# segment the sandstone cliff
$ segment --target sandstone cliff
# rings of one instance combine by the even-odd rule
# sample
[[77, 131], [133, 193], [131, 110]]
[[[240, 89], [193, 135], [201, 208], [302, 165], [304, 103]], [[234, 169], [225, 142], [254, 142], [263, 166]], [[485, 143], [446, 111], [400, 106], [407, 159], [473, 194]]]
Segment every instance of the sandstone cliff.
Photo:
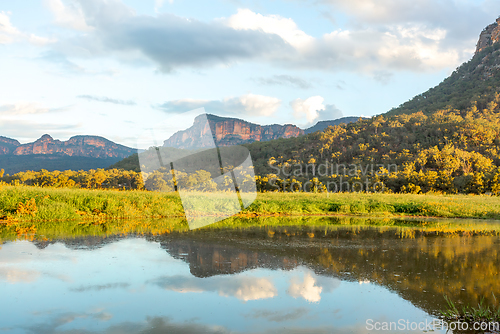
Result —
[[46, 134], [39, 139], [32, 143], [21, 144], [16, 140], [0, 137], [0, 155], [14, 155], [18, 156], [27, 155], [46, 155], [69, 156], [81, 157], [104, 158], [125, 158], [136, 152], [136, 150], [122, 145], [117, 144], [104, 138], [96, 136], [75, 136], [66, 141], [54, 140], [51, 136]]
[[5, 154], [9, 154], [13, 152], [20, 144], [18, 141], [13, 139], [1, 136], [0, 137], [0, 155]]
[[225, 146], [249, 143], [256, 141], [267, 141], [280, 138], [284, 138], [297, 137], [304, 134], [304, 131], [296, 126], [291, 124], [281, 125], [276, 124], [263, 126], [248, 122], [240, 119], [223, 117], [207, 114], [208, 124], [204, 121], [206, 119], [201, 115], [195, 118], [193, 126], [185, 130], [177, 132], [164, 142], [164, 147], [172, 147], [185, 149], [189, 149], [203, 147], [210, 147], [211, 142], [210, 137], [205, 135], [211, 131], [213, 138], [217, 146]]
[[496, 22], [492, 24], [487, 26], [481, 33], [476, 47], [476, 51], [475, 54], [477, 54], [486, 48], [500, 41], [500, 17], [498, 18], [497, 18]]

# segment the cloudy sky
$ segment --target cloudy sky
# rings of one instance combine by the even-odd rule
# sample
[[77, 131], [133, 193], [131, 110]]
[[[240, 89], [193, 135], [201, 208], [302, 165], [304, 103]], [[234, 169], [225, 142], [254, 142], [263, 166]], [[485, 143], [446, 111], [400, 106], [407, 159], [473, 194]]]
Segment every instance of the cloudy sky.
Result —
[[496, 0], [208, 0], [0, 0], [0, 134], [23, 142], [33, 141], [46, 132], [63, 141], [76, 134], [100, 135], [122, 144], [136, 147], [136, 139], [146, 128], [168, 120], [171, 115], [202, 107], [209, 113], [245, 119], [259, 124], [292, 123], [306, 128], [321, 120], [350, 116], [371, 116], [385, 112], [440, 82], [463, 62], [471, 58], [480, 32], [500, 15], [500, 2]]

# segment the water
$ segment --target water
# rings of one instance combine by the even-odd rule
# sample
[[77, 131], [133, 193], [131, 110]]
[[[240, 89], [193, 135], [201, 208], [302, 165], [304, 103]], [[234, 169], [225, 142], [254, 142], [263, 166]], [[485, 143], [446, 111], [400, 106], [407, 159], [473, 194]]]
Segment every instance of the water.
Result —
[[0, 294], [1, 298], [0, 333], [352, 333], [374, 333], [372, 325], [392, 322], [404, 331], [390, 331], [396, 333], [412, 332], [404, 326], [429, 324], [447, 306], [442, 295], [447, 295], [459, 304], [475, 303], [483, 297], [488, 302], [495, 302], [491, 292], [500, 292], [498, 280], [500, 240], [499, 236], [450, 236], [446, 237], [409, 233], [398, 228], [350, 227], [308, 227], [267, 227], [232, 230], [203, 230], [154, 236], [90, 236], [48, 241], [41, 240], [6, 242], [0, 250]]

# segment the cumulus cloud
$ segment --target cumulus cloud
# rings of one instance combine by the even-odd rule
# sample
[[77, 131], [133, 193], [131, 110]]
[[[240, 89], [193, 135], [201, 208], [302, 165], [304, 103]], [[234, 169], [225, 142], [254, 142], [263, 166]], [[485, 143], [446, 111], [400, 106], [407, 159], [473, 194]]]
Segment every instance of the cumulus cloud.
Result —
[[279, 36], [289, 44], [297, 48], [302, 48], [307, 46], [313, 42], [314, 38], [301, 31], [293, 20], [289, 18], [284, 18], [277, 15], [271, 15], [265, 16], [261, 14], [255, 13], [248, 9], [239, 9], [237, 13], [227, 19], [226, 24], [231, 27], [237, 30], [253, 30], [262, 31], [269, 34], [275, 34]]
[[[185, 67], [227, 66], [242, 61], [264, 62], [289, 68], [354, 71], [376, 76], [376, 70], [389, 72], [398, 70], [433, 71], [457, 66], [473, 49], [473, 44], [464, 54], [463, 45], [450, 42], [450, 33], [454, 29], [417, 21], [399, 21], [389, 24], [368, 26], [361, 24], [353, 25], [348, 29], [339, 29], [314, 38], [300, 29], [293, 19], [274, 15], [263, 15], [247, 9], [240, 9], [232, 16], [207, 22], [166, 14], [159, 14], [155, 16], [139, 15], [119, 1], [88, 0], [73, 0], [74, 7], [64, 6], [62, 0], [46, 0], [53, 5], [55, 13], [73, 13], [69, 16], [83, 17], [85, 27], [80, 19], [75, 19], [78, 25], [75, 29], [88, 29], [87, 33], [59, 42], [54, 46], [53, 51], [69, 57], [113, 57], [131, 63], [142, 61], [152, 62], [162, 72], [168, 72]], [[352, 7], [346, 0], [330, 2], [348, 12]], [[374, 4], [372, 0], [356, 0], [369, 13]], [[274, 78], [278, 82], [300, 85], [285, 78]], [[384, 0], [395, 8], [399, 8], [396, 1]], [[377, 14], [383, 18], [386, 14], [382, 13]]]
[[82, 9], [76, 1], [66, 1], [65, 3], [61, 0], [44, 0], [45, 5], [47, 6], [54, 16], [56, 24], [60, 26], [72, 29], [83, 31], [88, 31], [92, 30], [92, 27], [88, 26], [85, 20]]
[[80, 95], [76, 97], [78, 98], [85, 99], [89, 101], [95, 101], [109, 103], [121, 105], [133, 106], [137, 103], [131, 100], [125, 100], [115, 99], [103, 96], [84, 95]]
[[261, 77], [256, 79], [257, 82], [262, 85], [276, 85], [291, 86], [295, 88], [308, 89], [312, 87], [311, 83], [299, 77], [292, 76], [288, 75], [274, 75], [274, 76], [266, 78]]
[[313, 96], [304, 100], [299, 98], [295, 99], [296, 100], [289, 102], [294, 112], [294, 117], [298, 119], [302, 119], [305, 117], [307, 124], [311, 124], [316, 121], [321, 120], [330, 120], [337, 119], [343, 116], [341, 111], [333, 105], [324, 105], [324, 98], [320, 96]]
[[41, 273], [37, 271], [21, 269], [17, 268], [11, 268], [5, 267], [0, 269], [0, 279], [4, 280], [11, 284], [22, 283], [28, 283], [35, 282], [41, 275]]
[[207, 100], [183, 99], [166, 102], [156, 107], [162, 110], [169, 112], [179, 113], [203, 107], [207, 113], [230, 114], [245, 114], [252, 115], [269, 116], [275, 113], [281, 105], [281, 100], [271, 97], [253, 94], [247, 94], [239, 97], [231, 97], [220, 100]]
[[0, 11], [0, 44], [8, 44], [25, 40], [33, 44], [38, 45], [44, 45], [55, 41], [48, 38], [41, 37], [36, 35], [22, 32], [20, 30], [13, 26], [10, 20], [10, 12]]
[[304, 280], [301, 282], [299, 278], [295, 277], [292, 278], [289, 288], [286, 293], [295, 298], [301, 297], [310, 302], [319, 302], [321, 299], [321, 293], [323, 288], [321, 286], [317, 286], [315, 278], [309, 273], [304, 274]]
[[201, 278], [181, 276], [165, 276], [148, 282], [167, 290], [175, 291], [184, 293], [195, 292], [216, 291], [219, 295], [229, 297], [234, 297], [244, 301], [274, 298], [277, 294], [277, 290], [274, 285], [270, 280], [265, 278], [245, 277], [223, 277]]
[[154, 16], [138, 15], [127, 6], [118, 1], [86, 0], [75, 0], [79, 3], [87, 25], [91, 27], [92, 31], [58, 43], [55, 49], [69, 56], [86, 58], [90, 57], [113, 56], [125, 58], [144, 58], [153, 62], [161, 72], [169, 72], [175, 69], [188, 66], [197, 67], [220, 65], [226, 66], [236, 61], [252, 59], [259, 57], [273, 57], [273, 54], [281, 54], [287, 52], [293, 52], [293, 48], [277, 35], [251, 30], [237, 30], [230, 27], [217, 20], [207, 23], [170, 14], [161, 14]]

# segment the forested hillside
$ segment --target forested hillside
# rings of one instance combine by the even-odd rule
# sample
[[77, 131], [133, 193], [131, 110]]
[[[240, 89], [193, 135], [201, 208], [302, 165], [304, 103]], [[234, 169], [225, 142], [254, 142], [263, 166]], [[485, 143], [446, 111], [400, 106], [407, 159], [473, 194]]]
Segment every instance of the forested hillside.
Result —
[[[395, 192], [418, 192], [439, 191], [449, 193], [479, 193], [500, 191], [500, 157], [499, 153], [500, 135], [500, 94], [496, 93], [485, 109], [479, 109], [476, 103], [462, 110], [452, 109], [440, 110], [427, 115], [421, 112], [391, 116], [383, 115], [349, 124], [330, 127], [324, 131], [301, 137], [247, 145], [252, 155], [257, 174], [264, 178], [260, 183], [265, 184], [275, 177], [281, 188], [289, 188], [294, 179], [299, 182], [292, 186], [298, 189], [303, 188], [303, 183], [311, 180], [315, 189], [324, 190], [329, 182], [337, 183], [348, 181], [351, 188], [356, 181], [363, 184], [368, 180], [372, 185], [382, 181], [384, 187]], [[327, 171], [319, 166], [328, 162], [329, 166]], [[368, 190], [357, 183], [358, 190]], [[274, 186], [268, 186], [268, 190], [272, 190]]]
[[412, 99], [389, 111], [386, 115], [394, 115], [421, 111], [427, 114], [450, 107], [451, 108], [463, 110], [468, 108], [472, 103], [476, 102], [479, 109], [487, 108], [487, 104], [493, 100], [495, 93], [499, 91], [500, 83], [500, 73], [498, 70], [500, 66], [500, 43], [496, 43], [479, 52], [469, 61], [463, 64], [455, 70], [452, 74], [436, 87], [432, 88], [425, 92], [416, 96]]

